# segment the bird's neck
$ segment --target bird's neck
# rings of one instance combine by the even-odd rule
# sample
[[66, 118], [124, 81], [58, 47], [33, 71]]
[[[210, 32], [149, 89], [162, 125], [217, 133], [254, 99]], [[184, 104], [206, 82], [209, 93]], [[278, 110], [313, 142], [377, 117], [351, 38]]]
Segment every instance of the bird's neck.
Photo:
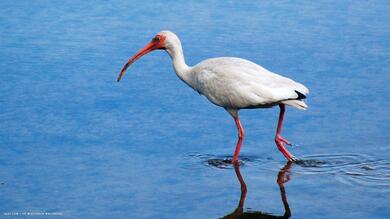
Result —
[[180, 43], [179, 43], [170, 48], [171, 49], [167, 49], [167, 51], [170, 56], [172, 60], [173, 66], [176, 73], [179, 78], [188, 84], [189, 80], [189, 72], [190, 68], [185, 62], [185, 60], [182, 48]]

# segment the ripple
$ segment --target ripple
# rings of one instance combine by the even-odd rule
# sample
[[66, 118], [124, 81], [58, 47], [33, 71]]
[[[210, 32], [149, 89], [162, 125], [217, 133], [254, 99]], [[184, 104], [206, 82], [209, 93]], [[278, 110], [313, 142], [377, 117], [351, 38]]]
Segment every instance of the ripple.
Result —
[[[194, 159], [198, 161], [200, 160], [201, 163], [206, 166], [221, 169], [232, 169], [234, 168], [231, 162], [232, 160], [232, 156], [230, 155], [222, 155], [204, 154], [200, 154], [193, 152], [194, 153], [189, 153], [185, 156]], [[255, 156], [250, 156], [240, 155], [239, 162], [240, 166], [243, 167], [248, 165], [249, 166], [257, 166], [257, 165], [266, 163], [273, 159], [269, 158], [262, 158]]]
[[321, 155], [315, 155], [307, 156], [296, 162], [293, 172], [303, 174], [328, 174], [335, 175], [335, 179], [343, 183], [351, 185], [358, 185], [370, 187], [385, 188], [390, 188], [390, 161], [385, 159], [380, 159], [360, 154], [323, 154]]
[[[380, 159], [362, 154], [319, 154], [301, 157], [292, 167], [291, 172], [296, 174], [309, 175], [324, 174], [331, 175], [336, 180], [345, 184], [377, 188], [383, 188], [390, 189], [390, 159]], [[193, 165], [193, 162], [202, 163], [205, 166], [220, 169], [231, 169], [235, 167], [231, 164], [232, 156], [226, 155], [200, 154], [195, 152], [185, 154], [185, 157], [194, 160], [188, 164], [188, 167], [195, 168], [199, 168], [201, 165]], [[275, 171], [280, 171], [280, 160], [275, 160], [271, 157], [260, 157], [242, 154], [239, 161], [241, 167], [255, 167], [259, 169]]]

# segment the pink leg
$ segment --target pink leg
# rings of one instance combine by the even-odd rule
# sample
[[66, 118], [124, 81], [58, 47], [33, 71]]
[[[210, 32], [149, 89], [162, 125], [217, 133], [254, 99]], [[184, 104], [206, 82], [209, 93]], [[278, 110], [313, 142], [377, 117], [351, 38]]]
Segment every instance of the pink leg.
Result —
[[238, 115], [233, 116], [234, 119], [238, 130], [238, 140], [235, 151], [232, 162], [233, 164], [238, 162], [238, 155], [239, 155], [242, 144], [244, 137], [244, 130], [239, 119]]
[[281, 153], [285, 156], [288, 161], [294, 161], [297, 159], [285, 148], [284, 143], [290, 145], [290, 143], [281, 136], [281, 133], [284, 115], [285, 109], [285, 105], [283, 104], [279, 104], [280, 109], [280, 113], [279, 118], [278, 125], [275, 138], [275, 142], [277, 146]]

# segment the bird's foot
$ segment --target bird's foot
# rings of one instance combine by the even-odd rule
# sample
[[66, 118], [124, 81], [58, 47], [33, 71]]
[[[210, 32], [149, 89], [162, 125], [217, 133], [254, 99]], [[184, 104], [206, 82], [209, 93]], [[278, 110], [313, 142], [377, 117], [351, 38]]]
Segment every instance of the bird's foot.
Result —
[[294, 156], [292, 156], [290, 160], [291, 161], [295, 163], [299, 162], [300, 160], [300, 159]]
[[296, 162], [298, 159], [294, 156], [286, 149], [284, 144], [291, 145], [290, 143], [279, 134], [277, 134], [275, 138], [275, 142], [277, 146], [281, 153], [285, 156], [288, 161]]
[[289, 146], [293, 146], [293, 144], [289, 142], [289, 141], [285, 139], [280, 135], [278, 135], [280, 134], [276, 135], [276, 139], [274, 140], [278, 139], [278, 140], [283, 142], [284, 143]]

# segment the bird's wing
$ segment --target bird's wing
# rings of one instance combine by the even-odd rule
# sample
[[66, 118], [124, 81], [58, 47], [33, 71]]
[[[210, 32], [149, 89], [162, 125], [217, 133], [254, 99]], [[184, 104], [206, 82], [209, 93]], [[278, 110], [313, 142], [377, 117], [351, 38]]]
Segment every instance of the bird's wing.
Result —
[[194, 88], [207, 97], [212, 102], [220, 106], [235, 108], [244, 108], [251, 107], [272, 105], [283, 100], [294, 99], [299, 97], [299, 93], [304, 95], [308, 93], [307, 88], [300, 84], [282, 76], [273, 73], [250, 61], [238, 58], [216, 58], [206, 60], [196, 66], [193, 74]]

